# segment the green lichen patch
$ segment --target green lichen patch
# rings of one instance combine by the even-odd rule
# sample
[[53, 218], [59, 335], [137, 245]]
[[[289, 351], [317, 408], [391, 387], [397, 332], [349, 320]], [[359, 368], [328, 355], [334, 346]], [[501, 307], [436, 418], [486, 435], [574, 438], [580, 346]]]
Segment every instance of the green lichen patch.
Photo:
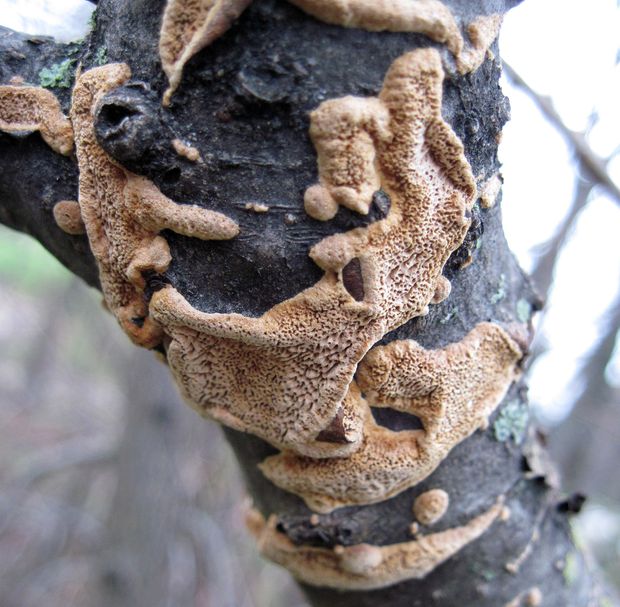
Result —
[[503, 273], [500, 275], [500, 279], [498, 287], [496, 291], [491, 298], [491, 303], [496, 304], [505, 298], [506, 294], [506, 277]]
[[68, 88], [71, 86], [73, 77], [73, 67], [76, 60], [68, 58], [61, 62], [40, 70], [39, 74], [40, 86], [47, 88]]
[[577, 554], [574, 552], [570, 552], [566, 557], [564, 566], [563, 571], [563, 575], [566, 585], [569, 586], [573, 585], [577, 581], [579, 572], [579, 567]]
[[529, 302], [522, 298], [518, 300], [516, 307], [516, 311], [517, 319], [522, 323], [527, 323], [531, 315], [531, 306]]
[[95, 54], [95, 62], [99, 67], [108, 63], [107, 49], [103, 46], [99, 46]]
[[94, 30], [96, 28], [97, 20], [97, 9], [95, 8], [92, 12], [89, 18], [88, 22], [88, 26], [90, 30]]
[[455, 317], [458, 311], [456, 307], [452, 307], [445, 316], [441, 319], [439, 320], [440, 324], [444, 324], [448, 322], [453, 318]]
[[524, 438], [529, 418], [529, 414], [528, 407], [516, 399], [508, 403], [501, 411], [493, 425], [494, 437], [500, 442], [505, 442], [512, 438], [516, 444], [520, 444]]

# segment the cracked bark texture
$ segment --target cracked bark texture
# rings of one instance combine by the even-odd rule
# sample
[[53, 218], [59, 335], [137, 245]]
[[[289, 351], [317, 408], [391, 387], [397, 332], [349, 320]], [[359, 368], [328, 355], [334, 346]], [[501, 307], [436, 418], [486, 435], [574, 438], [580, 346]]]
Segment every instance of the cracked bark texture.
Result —
[[[345, 29], [321, 23], [282, 0], [256, 0], [225, 35], [189, 61], [169, 109], [162, 109], [161, 97], [167, 83], [160, 65], [157, 45], [164, 0], [100, 0], [93, 31], [82, 44], [62, 45], [0, 29], [0, 84], [7, 84], [13, 75], [38, 85], [40, 70], [69, 58], [86, 69], [96, 64], [105, 51], [108, 62], [128, 62], [132, 71], [132, 82], [108, 94], [96, 119], [97, 136], [104, 149], [127, 169], [149, 178], [172, 200], [202, 205], [224, 213], [239, 223], [242, 236], [230, 241], [200, 241], [164, 231], [173, 259], [165, 278], [195, 307], [206, 312], [236, 312], [255, 317], [316, 282], [323, 274], [307, 255], [310, 246], [327, 235], [368, 224], [383, 215], [379, 204], [365, 217], [341, 207], [333, 221], [313, 221], [303, 210], [303, 192], [316, 181], [316, 154], [308, 134], [308, 112], [327, 99], [349, 95], [376, 96], [391, 61], [415, 47], [439, 47], [448, 71], [443, 94], [443, 114], [463, 143], [474, 174], [483, 181], [498, 172], [497, 141], [510, 109], [498, 85], [500, 70], [497, 44], [478, 71], [459, 77], [449, 51], [422, 35]], [[307, 586], [303, 588], [313, 606], [500, 607], [538, 587], [545, 607], [589, 607], [603, 604], [588, 564], [571, 539], [566, 509], [559, 507], [560, 498], [547, 479], [538, 436], [532, 431], [523, 443], [499, 439], [494, 424], [508, 403], [526, 403], [526, 386], [514, 385], [484, 431], [479, 431], [456, 447], [428, 479], [388, 501], [370, 506], [342, 508], [310, 522], [311, 513], [299, 498], [274, 487], [255, 466], [276, 450], [256, 437], [224, 429], [245, 473], [254, 504], [266, 515], [278, 514], [281, 529], [296, 543], [327, 547], [365, 543], [381, 545], [408, 541], [414, 498], [431, 488], [443, 488], [450, 496], [450, 509], [432, 531], [460, 526], [490, 506], [503, 493], [511, 515], [424, 578], [373, 591], [343, 592]], [[431, 349], [460, 340], [479, 321], [515, 322], [521, 309], [536, 310], [541, 305], [503, 239], [500, 202], [488, 209], [474, 208], [472, 227], [462, 247], [454, 253], [443, 271], [453, 284], [448, 299], [389, 334], [381, 342], [410, 338]], [[96, 267], [85, 236], [68, 236], [53, 222], [52, 207], [59, 200], [77, 200], [76, 160], [55, 154], [36, 133], [17, 136], [0, 133], [0, 222], [34, 236], [64, 264], [91, 285], [98, 286]], [[507, 11], [516, 0], [449, 1], [457, 19], [467, 24], [477, 16]], [[378, 422], [395, 430], [415, 427], [417, 419], [387, 408], [375, 410]], [[175, 153], [170, 143], [176, 137], [198, 148], [205, 163], [193, 163]], [[54, 88], [67, 114], [71, 88]], [[247, 211], [248, 202], [268, 205], [266, 214]]]

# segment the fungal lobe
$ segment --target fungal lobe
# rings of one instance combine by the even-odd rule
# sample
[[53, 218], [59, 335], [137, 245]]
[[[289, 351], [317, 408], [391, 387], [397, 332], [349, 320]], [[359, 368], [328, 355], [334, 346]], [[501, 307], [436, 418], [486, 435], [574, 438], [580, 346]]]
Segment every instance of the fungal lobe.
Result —
[[442, 563], [482, 535], [498, 517], [502, 502], [501, 497], [494, 505], [462, 526], [431, 534], [410, 541], [382, 546], [359, 544], [351, 546], [338, 546], [332, 549], [293, 544], [285, 534], [277, 530], [277, 518], [273, 515], [266, 521], [258, 511], [252, 509], [248, 514], [247, 523], [250, 530], [257, 540], [259, 551], [267, 558], [285, 567], [300, 581], [308, 584], [345, 590], [367, 590], [383, 588], [408, 579], [421, 579]]
[[124, 330], [136, 344], [150, 348], [154, 347], [162, 340], [162, 330], [149, 315], [143, 294], [145, 287], [144, 273], [151, 271], [162, 273], [167, 269], [171, 259], [167, 241], [158, 233], [165, 228], [179, 233], [204, 239], [226, 239], [234, 237], [238, 231], [236, 224], [224, 215], [193, 205], [180, 205], [165, 197], [152, 182], [125, 169], [110, 157], [97, 142], [94, 121], [98, 105], [106, 93], [126, 83], [131, 75], [126, 64], [109, 64], [83, 73], [78, 77], [73, 93], [70, 116], [73, 127], [79, 171], [79, 207], [93, 253], [98, 264], [101, 286], [108, 309], [113, 312]]
[[[352, 383], [356, 368], [370, 347], [388, 332], [424, 312], [438, 290], [447, 291], [441, 271], [450, 254], [461, 244], [469, 224], [466, 213], [474, 202], [476, 187], [460, 141], [441, 116], [443, 69], [438, 51], [420, 48], [397, 59], [388, 70], [379, 98], [344, 98], [326, 101], [317, 111], [330, 123], [330, 114], [352, 124], [350, 145], [342, 149], [342, 164], [356, 161], [363, 148], [366, 160], [359, 165], [371, 172], [368, 205], [377, 189], [386, 192], [391, 202], [387, 216], [364, 227], [327, 237], [311, 248], [310, 257], [326, 272], [322, 279], [310, 288], [277, 305], [257, 319], [237, 314], [209, 314], [195, 309], [171, 286], [154, 293], [150, 306], [152, 316], [163, 326], [170, 339], [168, 362], [186, 399], [200, 412], [239, 430], [250, 432], [278, 447], [300, 455], [322, 458], [349, 456], [361, 447], [367, 406]], [[319, 441], [316, 437], [332, 423], [341, 407], [344, 411], [343, 424], [347, 431], [348, 443]], [[329, 147], [326, 130], [321, 145]], [[341, 132], [332, 133], [336, 145]], [[366, 116], [363, 129], [358, 116]]]
[[9, 133], [33, 131], [39, 131], [45, 142], [56, 152], [65, 155], [71, 154], [73, 147], [73, 134], [71, 124], [68, 118], [63, 114], [58, 100], [52, 92], [41, 87], [5, 85], [0, 87], [0, 130]]

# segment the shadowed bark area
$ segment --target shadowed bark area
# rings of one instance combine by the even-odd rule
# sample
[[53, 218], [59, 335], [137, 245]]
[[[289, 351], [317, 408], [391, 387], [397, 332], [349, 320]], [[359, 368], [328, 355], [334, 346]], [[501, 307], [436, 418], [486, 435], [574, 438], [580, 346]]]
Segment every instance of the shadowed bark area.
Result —
[[[308, 112], [327, 99], [349, 95], [376, 96], [389, 65], [402, 54], [422, 45], [440, 48], [447, 69], [442, 112], [463, 143], [474, 174], [481, 182], [498, 172], [497, 140], [510, 108], [498, 85], [500, 67], [497, 49], [475, 73], [460, 77], [447, 50], [420, 35], [346, 29], [321, 23], [282, 0], [256, 0], [223, 37], [189, 61], [170, 108], [163, 110], [160, 101], [166, 82], [158, 58], [157, 43], [164, 2], [140, 0], [100, 0], [94, 30], [82, 46], [62, 46], [0, 30], [0, 83], [5, 84], [15, 75], [38, 84], [40, 69], [68, 58], [88, 69], [102, 58], [129, 63], [134, 77], [129, 84], [110, 93], [100, 108], [95, 125], [101, 146], [124, 167], [153, 181], [165, 195], [178, 202], [192, 203], [225, 213], [240, 225], [241, 237], [228, 241], [201, 241], [166, 232], [173, 260], [165, 277], [194, 307], [207, 312], [236, 312], [255, 317], [315, 283], [323, 274], [308, 256], [308, 248], [323, 237], [377, 220], [384, 212], [377, 203], [365, 217], [341, 207], [333, 221], [313, 221], [303, 210], [303, 192], [317, 180], [316, 154], [308, 135]], [[383, 545], [411, 540], [412, 502], [422, 492], [439, 486], [450, 494], [450, 508], [432, 532], [462, 525], [505, 495], [511, 518], [494, 526], [422, 580], [410, 580], [382, 590], [349, 593], [304, 586], [311, 603], [317, 607], [375, 606], [500, 607], [538, 587], [544, 607], [587, 607], [600, 604], [592, 576], [571, 539], [565, 512], [558, 508], [559, 497], [547, 482], [535, 436], [520, 442], [526, 420], [526, 388], [522, 385], [513, 386], [484, 431], [479, 431], [456, 447], [433, 474], [417, 486], [379, 504], [339, 509], [316, 520], [300, 499], [273, 486], [256, 467], [274, 448], [251, 435], [225, 430], [246, 475], [255, 504], [265, 515], [278, 514], [282, 529], [294, 543], [328, 547], [364, 543]], [[500, 203], [489, 209], [474, 208], [471, 232], [443, 270], [453, 285], [448, 299], [388, 335], [382, 342], [410, 338], [431, 349], [458, 341], [480, 321], [527, 322], [540, 303], [509, 250], [502, 233]], [[36, 133], [18, 137], [0, 133], [0, 221], [34, 236], [76, 274], [97, 285], [96, 269], [85, 238], [66, 235], [55, 225], [50, 208], [60, 199], [77, 200], [76, 160], [55, 155]], [[448, 2], [459, 20], [468, 24], [476, 16], [506, 11], [515, 1], [459, 2]], [[175, 153], [170, 142], [176, 137], [197, 147], [205, 162], [195, 164]], [[414, 420], [387, 408], [377, 416], [379, 423], [395, 429], [409, 428]], [[68, 113], [69, 88], [54, 89]], [[246, 210], [248, 202], [268, 205], [267, 214]], [[510, 418], [505, 407], [522, 412], [519, 419]], [[510, 419], [508, 436], [498, 429]]]

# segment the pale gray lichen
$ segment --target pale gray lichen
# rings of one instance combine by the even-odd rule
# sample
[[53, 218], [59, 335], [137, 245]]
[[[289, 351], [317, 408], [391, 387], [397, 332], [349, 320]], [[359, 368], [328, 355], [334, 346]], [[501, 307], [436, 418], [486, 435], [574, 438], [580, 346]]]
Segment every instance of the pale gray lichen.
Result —
[[445, 316], [441, 319], [439, 320], [440, 324], [444, 324], [448, 322], [454, 318], [457, 314], [458, 313], [458, 309], [456, 307], [452, 307]]
[[522, 323], [527, 323], [531, 315], [531, 306], [529, 302], [522, 298], [517, 301], [516, 307], [516, 311], [517, 319]]
[[528, 407], [517, 400], [512, 400], [501, 411], [493, 425], [495, 439], [501, 442], [508, 441], [511, 437], [518, 445], [522, 442], [527, 427], [529, 416]]
[[506, 276], [502, 273], [500, 276], [499, 284], [496, 292], [492, 295], [491, 300], [491, 304], [496, 304], [505, 298], [506, 294]]
[[95, 54], [95, 64], [99, 66], [104, 65], [108, 63], [107, 49], [103, 46], [99, 46]]
[[39, 73], [39, 79], [41, 87], [50, 88], [70, 88], [72, 83], [73, 75], [73, 66], [76, 60], [68, 58], [61, 62], [48, 67], [42, 68]]

